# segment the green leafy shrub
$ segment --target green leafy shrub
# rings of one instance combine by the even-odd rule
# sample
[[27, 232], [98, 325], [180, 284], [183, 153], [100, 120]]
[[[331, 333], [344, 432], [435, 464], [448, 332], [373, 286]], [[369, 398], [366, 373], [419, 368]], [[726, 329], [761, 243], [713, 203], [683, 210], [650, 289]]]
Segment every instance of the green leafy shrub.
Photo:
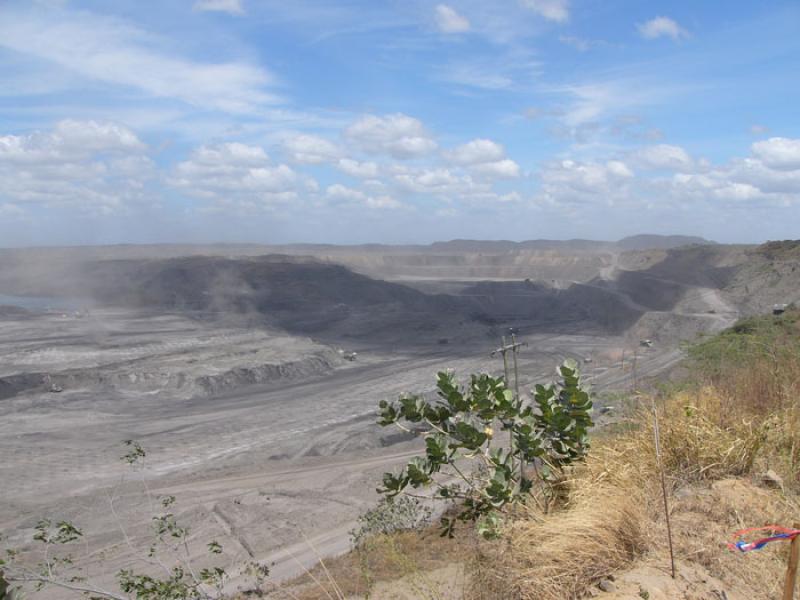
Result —
[[[592, 400], [582, 383], [576, 361], [568, 360], [557, 368], [558, 382], [536, 385], [532, 395], [533, 403], [526, 403], [508, 388], [503, 378], [496, 378], [486, 374], [472, 375], [466, 389], [459, 386], [452, 371], [437, 374], [437, 400], [429, 401], [419, 395], [404, 395], [396, 402], [381, 401], [379, 425], [396, 425], [406, 431], [421, 431], [426, 443], [425, 455], [413, 457], [400, 472], [384, 474], [382, 487], [377, 490], [390, 498], [410, 492], [407, 490], [434, 486], [433, 498], [455, 502], [459, 507], [456, 518], [443, 518], [444, 534], [452, 535], [456, 521], [479, 520], [508, 505], [529, 496], [536, 479], [552, 492], [566, 467], [584, 458], [589, 449], [588, 430], [591, 426]], [[474, 464], [471, 470], [464, 468], [468, 462]]]
[[432, 513], [431, 508], [415, 498], [403, 497], [393, 498], [383, 497], [375, 507], [362, 514], [358, 519], [358, 527], [349, 532], [354, 545], [358, 546], [371, 536], [422, 528], [430, 524]]

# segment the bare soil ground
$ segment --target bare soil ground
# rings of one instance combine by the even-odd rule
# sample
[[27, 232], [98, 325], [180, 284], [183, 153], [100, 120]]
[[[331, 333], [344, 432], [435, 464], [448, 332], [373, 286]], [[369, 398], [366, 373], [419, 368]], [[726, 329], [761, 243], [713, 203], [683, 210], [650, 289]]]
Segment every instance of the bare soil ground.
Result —
[[[530, 282], [514, 278], [525, 272], [524, 260], [508, 272], [487, 270], [487, 260], [446, 273], [441, 259], [400, 275], [415, 283], [415, 290], [304, 262], [302, 278], [272, 261], [248, 261], [242, 279], [223, 279], [226, 305], [246, 308], [229, 318], [219, 318], [219, 306], [185, 306], [199, 288], [187, 274], [199, 264], [210, 281], [221, 281], [202, 260], [169, 263], [169, 277], [151, 266], [130, 266], [142, 294], [128, 306], [121, 301], [80, 314], [0, 310], [0, 528], [18, 542], [29, 539], [37, 518], [70, 519], [84, 526], [88, 535], [86, 562], [93, 573], [106, 577], [131, 561], [131, 549], [121, 542], [120, 523], [135, 543], [147, 538], [153, 513], [147, 497], [174, 494], [179, 517], [192, 528], [194, 554], [204, 555], [204, 542], [216, 538], [238, 562], [251, 558], [271, 564], [274, 581], [293, 576], [323, 555], [339, 554], [349, 548], [348, 533], [358, 515], [378, 501], [375, 489], [382, 473], [417, 452], [418, 441], [374, 425], [377, 401], [407, 392], [430, 393], [436, 371], [451, 368], [464, 375], [478, 371], [502, 372], [502, 362], [489, 356], [510, 324], [528, 346], [520, 356], [521, 385], [550, 379], [557, 363], [567, 357], [585, 360], [585, 372], [599, 390], [629, 389], [632, 383], [670, 370], [682, 357], [677, 341], [730, 325], [740, 312], [735, 296], [707, 279], [693, 280], [655, 267], [668, 260], [668, 252], [639, 264], [629, 257], [623, 260], [605, 247], [600, 257], [550, 257], [546, 264], [562, 277]], [[136, 439], [148, 450], [147, 469], [133, 475], [119, 459], [124, 439]], [[294, 287], [289, 290], [264, 274], [277, 273]], [[644, 336], [659, 340], [651, 349], [638, 345]], [[341, 351], [359, 350], [356, 361], [345, 360]], [[213, 321], [200, 309], [215, 309]], [[113, 297], [108, 280], [100, 287]], [[577, 271], [563, 273], [571, 260]], [[234, 271], [224, 262], [225, 277]]]
[[[357, 516], [378, 501], [374, 491], [382, 473], [418, 450], [417, 443], [374, 424], [376, 401], [406, 392], [429, 392], [437, 370], [452, 368], [461, 373], [502, 370], [498, 360], [490, 358], [491, 343], [476, 344], [457, 359], [446, 348], [412, 354], [373, 351], [352, 362], [337, 359], [316, 369], [316, 357], [339, 354], [310, 341], [259, 332], [234, 332], [203, 327], [174, 316], [150, 317], [148, 334], [138, 329], [139, 315], [106, 314], [106, 332], [126, 329], [129, 334], [112, 336], [115, 345], [105, 353], [105, 340], [75, 335], [76, 322], [59, 317], [4, 321], [4, 374], [44, 363], [66, 387], [59, 394], [36, 388], [3, 400], [0, 424], [0, 480], [0, 527], [20, 541], [29, 538], [37, 518], [68, 519], [84, 525], [89, 535], [94, 572], [112, 572], [130, 560], [130, 552], [121, 545], [117, 519], [109, 509], [109, 494], [115, 495], [118, 515], [132, 537], [146, 539], [150, 517], [142, 485], [129, 480], [128, 467], [119, 461], [125, 439], [137, 439], [148, 451], [148, 467], [143, 474], [152, 495], [176, 495], [181, 518], [201, 540], [216, 539], [239, 556], [270, 562], [275, 580], [292, 575], [322, 555], [337, 554], [349, 548], [349, 532]], [[520, 366], [524, 383], [549, 379], [556, 362], [566, 357], [595, 356], [592, 369], [597, 385], [624, 385], [632, 375], [615, 364], [625, 342], [622, 338], [572, 335], [528, 335]], [[272, 365], [313, 365], [272, 381], [213, 393], [188, 394], [197, 384], [153, 390], [153, 380], [170, 381], [170, 372], [183, 373], [186, 379], [207, 377], [247, 351], [248, 344], [261, 346], [258, 366], [247, 353], [252, 369]], [[667, 367], [680, 356], [671, 349], [642, 351], [638, 368], [640, 377]], [[163, 326], [158, 342], [152, 339], [159, 323]], [[66, 367], [72, 376], [58, 375], [58, 367]], [[132, 389], [138, 380], [143, 389]]]

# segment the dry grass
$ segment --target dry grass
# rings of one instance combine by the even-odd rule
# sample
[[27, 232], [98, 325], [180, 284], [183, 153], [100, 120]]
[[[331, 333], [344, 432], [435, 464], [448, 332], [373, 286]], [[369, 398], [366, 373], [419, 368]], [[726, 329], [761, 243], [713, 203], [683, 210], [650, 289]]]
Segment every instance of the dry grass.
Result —
[[588, 585], [626, 565], [644, 549], [645, 536], [641, 526], [644, 522], [639, 504], [621, 490], [609, 485], [599, 483], [591, 487], [591, 493], [574, 500], [572, 506], [558, 511], [547, 518], [520, 519], [513, 522], [505, 533], [504, 539], [490, 548], [484, 548], [484, 554], [480, 557], [483, 567], [475, 570], [469, 597], [477, 599], [511, 598], [546, 600], [570, 598], [581, 593]]
[[[736, 417], [727, 411], [728, 399], [716, 388], [704, 387], [692, 392], [681, 392], [667, 399], [659, 409], [662, 459], [665, 470], [673, 480], [680, 482], [711, 481], [726, 477], [736, 477], [745, 475], [751, 471], [758, 452], [762, 446], [765, 437], [763, 425], [751, 416]], [[645, 411], [638, 417], [643, 430], [635, 439], [642, 459], [654, 460], [652, 412]]]
[[[682, 494], [672, 500], [672, 521], [676, 552], [679, 559], [701, 565], [712, 575], [727, 583], [732, 589], [753, 591], [748, 597], [761, 598], [780, 598], [789, 544], [773, 544], [764, 550], [745, 554], [731, 552], [724, 547], [733, 532], [746, 527], [761, 526], [779, 523], [791, 526], [798, 514], [796, 501], [773, 491], [758, 488], [748, 480], [725, 479], [712, 483], [710, 487], [698, 486], [684, 489]], [[655, 519], [655, 531], [664, 534], [663, 519]], [[664, 549], [654, 545], [654, 554]]]
[[645, 551], [648, 545], [647, 524], [653, 483], [652, 473], [645, 463], [630, 460], [632, 451], [636, 450], [634, 442], [642, 434], [637, 432], [624, 438], [613, 438], [594, 448], [585, 466], [573, 472], [568, 482], [567, 503], [546, 516], [532, 508], [522, 517], [511, 520], [500, 541], [483, 545], [472, 570], [473, 576], [469, 597], [475, 600], [487, 600], [497, 598], [527, 600], [560, 600], [579, 597], [596, 582], [628, 564]]
[[424, 600], [438, 600], [441, 595], [439, 583], [428, 578], [426, 573], [458, 563], [463, 563], [465, 548], [475, 547], [476, 539], [466, 531], [460, 539], [452, 540], [442, 538], [438, 529], [434, 527], [421, 531], [408, 531], [387, 535], [379, 535], [368, 538], [361, 546], [342, 556], [325, 560], [325, 564], [317, 566], [308, 573], [282, 585], [267, 596], [276, 600], [328, 600], [341, 597], [367, 597], [379, 583], [405, 578], [405, 586], [414, 589], [414, 597]]
[[[735, 588], [752, 591], [752, 597], [776, 598], [785, 567], [784, 548], [774, 548], [745, 556], [729, 553], [724, 544], [734, 530], [777, 523], [789, 525], [800, 518], [795, 495], [758, 489], [746, 478], [763, 469], [772, 468], [795, 485], [800, 461], [800, 361], [798, 320], [793, 322], [766, 341], [758, 333], [744, 344], [736, 337], [724, 340], [748, 349], [764, 343], [764, 350], [752, 356], [745, 352], [715, 368], [712, 376], [700, 377], [692, 390], [677, 392], [655, 401], [659, 415], [662, 462], [668, 481], [676, 556], [684, 564], [696, 564]], [[585, 597], [598, 582], [644, 555], [668, 566], [665, 524], [654, 442], [652, 399], [640, 398], [640, 408], [620, 435], [597, 438], [586, 466], [573, 474], [567, 505], [548, 515], [531, 513], [510, 523], [501, 542], [482, 546], [470, 596], [476, 599], [562, 600]]]
[[[788, 488], [796, 492], [800, 491], [800, 482], [797, 477], [800, 466], [800, 349], [800, 310], [793, 309], [778, 318], [760, 317], [744, 320], [728, 331], [694, 348], [691, 353], [696, 365], [696, 378], [713, 391], [713, 403], [705, 407], [705, 413], [713, 423], [743, 439], [747, 437], [741, 426], [759, 428], [760, 444], [755, 454], [755, 468], [762, 469], [772, 468], [783, 476]], [[701, 403], [708, 398], [699, 393]]]

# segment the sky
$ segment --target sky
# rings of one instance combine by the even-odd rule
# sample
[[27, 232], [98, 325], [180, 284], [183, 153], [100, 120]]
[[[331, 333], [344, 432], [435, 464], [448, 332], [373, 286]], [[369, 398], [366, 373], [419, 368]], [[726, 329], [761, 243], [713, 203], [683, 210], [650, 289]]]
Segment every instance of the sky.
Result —
[[698, 235], [721, 242], [757, 242], [800, 237], [800, 4], [795, 1], [487, 0], [105, 0], [0, 0], [0, 246], [183, 242], [425, 243], [450, 239], [614, 239], [641, 233]]

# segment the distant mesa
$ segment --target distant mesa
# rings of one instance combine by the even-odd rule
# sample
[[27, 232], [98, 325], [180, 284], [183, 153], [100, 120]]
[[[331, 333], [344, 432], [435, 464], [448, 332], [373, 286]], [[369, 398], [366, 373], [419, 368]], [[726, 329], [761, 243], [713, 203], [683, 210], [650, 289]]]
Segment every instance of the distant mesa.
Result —
[[674, 248], [693, 245], [712, 245], [718, 243], [703, 238], [694, 236], [641, 234], [624, 238], [616, 242], [616, 246], [623, 250], [673, 249]]
[[436, 242], [430, 245], [431, 250], [469, 253], [482, 252], [504, 252], [524, 250], [549, 250], [565, 252], [590, 252], [646, 250], [663, 250], [692, 245], [709, 245], [717, 243], [697, 236], [641, 234], [624, 238], [616, 242], [610, 242], [582, 239], [558, 240], [529, 240], [517, 242], [506, 240], [480, 240], [458, 239], [445, 242]]

